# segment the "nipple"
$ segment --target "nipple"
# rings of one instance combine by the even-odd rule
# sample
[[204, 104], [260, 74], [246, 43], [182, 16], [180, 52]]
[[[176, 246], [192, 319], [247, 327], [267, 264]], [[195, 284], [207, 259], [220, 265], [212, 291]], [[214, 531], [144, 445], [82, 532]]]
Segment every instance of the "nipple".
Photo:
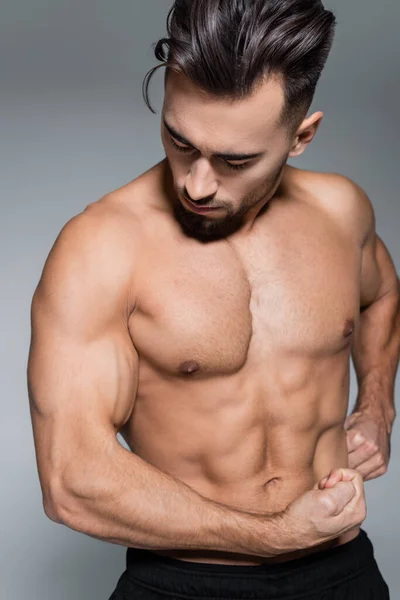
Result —
[[189, 360], [184, 362], [180, 364], [179, 370], [181, 373], [190, 375], [200, 370], [200, 366], [199, 363], [193, 360]]

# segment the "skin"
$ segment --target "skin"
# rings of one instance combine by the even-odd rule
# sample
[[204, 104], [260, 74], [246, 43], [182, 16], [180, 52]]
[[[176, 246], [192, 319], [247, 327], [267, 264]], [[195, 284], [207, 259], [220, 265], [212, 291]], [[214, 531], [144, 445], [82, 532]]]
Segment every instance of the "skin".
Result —
[[[270, 78], [254, 96], [233, 104], [204, 95], [185, 77], [172, 72], [167, 80], [161, 123], [161, 136], [167, 159], [147, 176], [163, 178], [167, 196], [159, 202], [161, 216], [146, 235], [147, 255], [141, 278], [150, 270], [164, 295], [163, 311], [168, 352], [140, 352], [143, 376], [150, 390], [143, 384], [134, 417], [123, 430], [126, 441], [147, 460], [178, 477], [205, 496], [237, 507], [280, 511], [334, 468], [349, 467], [344, 424], [347, 410], [350, 348], [358, 311], [358, 273], [362, 229], [352, 235], [339, 214], [329, 214], [329, 200], [340, 194], [340, 182], [331, 177], [294, 169], [286, 165], [288, 157], [299, 156], [314, 137], [323, 116], [319, 111], [305, 119], [292, 138], [280, 121], [284, 100], [281, 82]], [[147, 315], [162, 310], [152, 297], [153, 279], [141, 289], [142, 306], [131, 318], [130, 329], [137, 348], [150, 347], [160, 333]], [[158, 551], [183, 560], [253, 565], [261, 562], [214, 558], [209, 552]], [[229, 153], [264, 153], [240, 171], [232, 170], [214, 154]], [[221, 209], [203, 216], [193, 213], [185, 202], [185, 197]], [[156, 452], [149, 436], [144, 435], [151, 423], [163, 440]], [[164, 427], [171, 407], [163, 409], [166, 397], [178, 408], [170, 429]], [[359, 533], [358, 526], [324, 547], [347, 542]], [[173, 378], [167, 384], [156, 372], [164, 368]], [[165, 263], [158, 268], [158, 249], [161, 241]], [[329, 263], [332, 274], [330, 281], [323, 277]], [[178, 313], [173, 308], [177, 294], [181, 300]], [[339, 470], [326, 485], [341, 480]], [[151, 399], [163, 397], [163, 406]], [[269, 292], [265, 281], [275, 282]], [[180, 135], [178, 139], [170, 134], [171, 128]], [[235, 166], [248, 161], [228, 161]], [[172, 332], [184, 330], [180, 339]], [[305, 551], [291, 554], [290, 558], [303, 555]]]
[[[284, 100], [283, 90], [279, 81], [272, 79], [266, 82], [259, 92], [241, 102], [229, 103], [215, 99], [201, 92], [186, 78], [172, 71], [167, 79], [165, 100], [163, 104], [161, 137], [173, 176], [176, 196], [171, 195], [175, 218], [180, 224], [186, 234], [202, 241], [225, 239], [237, 231], [241, 236], [251, 229], [255, 221], [267, 208], [269, 200], [277, 190], [288, 156], [298, 156], [313, 138], [323, 115], [318, 111], [303, 122], [293, 140], [285, 127], [279, 126]], [[182, 200], [186, 197], [200, 204], [220, 207], [217, 213], [206, 216], [193, 213]], [[261, 157], [249, 161], [237, 160], [227, 160], [214, 156], [218, 153], [253, 154], [263, 153]], [[171, 129], [181, 134], [178, 139], [171, 134]], [[180, 142], [190, 137], [191, 146]], [[244, 169], [234, 170], [228, 166], [236, 167], [245, 165]]]
[[[288, 157], [299, 156], [313, 139], [323, 116], [319, 111], [305, 118], [292, 136], [280, 122], [284, 99], [280, 81], [270, 78], [253, 95], [237, 103], [208, 97], [181, 75], [172, 72], [166, 83], [161, 132], [166, 158], [131, 182], [86, 209], [98, 223], [113, 223], [115, 248], [123, 237], [138, 240], [128, 251], [101, 255], [105, 270], [112, 264], [117, 282], [120, 273], [131, 269], [131, 256], [136, 257], [125, 318], [134, 352], [126, 363], [138, 370], [137, 385], [130, 388], [125, 401], [109, 409], [116, 431], [120, 431], [132, 452], [160, 470], [181, 480], [201, 495], [231, 507], [256, 512], [279, 512], [313, 487], [335, 486], [349, 466], [345, 424], [348, 405], [350, 353], [359, 321], [360, 301], [371, 286], [371, 270], [363, 263], [364, 277], [360, 278], [362, 259], [369, 253], [366, 244], [371, 227], [371, 205], [355, 184], [342, 176], [298, 170], [286, 164]], [[164, 549], [157, 552], [183, 560], [214, 563], [250, 565], [284, 560], [350, 541], [360, 532], [358, 526], [319, 547], [274, 558], [248, 560], [232, 553]], [[241, 171], [232, 170], [214, 154], [229, 153], [263, 153]], [[195, 215], [184, 201], [184, 193], [194, 200], [221, 207], [214, 213]], [[165, 122], [193, 145], [181, 153], [173, 144]], [[70, 451], [64, 434], [51, 456]], [[129, 385], [110, 373], [107, 384]], [[101, 297], [93, 299], [93, 311], [101, 311]], [[81, 453], [86, 444], [80, 435]]]

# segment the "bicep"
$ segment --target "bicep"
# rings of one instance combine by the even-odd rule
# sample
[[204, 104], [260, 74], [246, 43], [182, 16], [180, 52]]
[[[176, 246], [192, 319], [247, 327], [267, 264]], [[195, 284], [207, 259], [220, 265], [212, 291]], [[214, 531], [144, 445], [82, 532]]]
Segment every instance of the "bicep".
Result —
[[130, 338], [127, 323], [125, 278], [119, 281], [109, 259], [101, 260], [104, 240], [99, 239], [98, 234], [88, 243], [88, 229], [92, 225], [87, 221], [81, 225], [69, 227], [57, 241], [50, 254], [32, 302], [31, 318], [32, 333], [28, 364], [28, 385], [35, 446], [40, 480], [45, 504], [50, 507], [56, 495], [77, 479], [85, 477], [85, 467], [97, 453], [111, 453], [117, 443], [116, 432], [127, 420], [132, 411], [137, 389], [138, 356]]
[[383, 241], [376, 233], [374, 212], [368, 199], [367, 205], [369, 205], [367, 211], [369, 215], [367, 234], [362, 249], [361, 264], [360, 287], [360, 305], [361, 309], [365, 309], [373, 303], [387, 294], [397, 289], [398, 285], [398, 278], [393, 261], [386, 246]]
[[366, 308], [379, 299], [392, 291], [397, 289], [398, 281], [394, 265], [388, 250], [376, 231], [376, 221], [374, 208], [370, 199], [363, 189], [351, 180], [341, 177], [341, 188], [344, 205], [343, 214], [347, 220], [347, 226], [352, 232], [359, 248], [361, 247], [360, 282], [360, 306], [361, 310]]

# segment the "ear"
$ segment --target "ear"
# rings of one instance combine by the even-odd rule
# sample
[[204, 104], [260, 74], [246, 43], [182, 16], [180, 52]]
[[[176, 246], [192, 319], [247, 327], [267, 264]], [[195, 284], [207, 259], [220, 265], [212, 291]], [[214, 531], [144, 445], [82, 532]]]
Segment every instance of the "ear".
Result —
[[313, 139], [321, 122], [323, 117], [323, 113], [319, 111], [314, 113], [309, 117], [303, 120], [296, 133], [293, 139], [293, 143], [291, 149], [289, 153], [289, 157], [293, 157], [301, 155]]

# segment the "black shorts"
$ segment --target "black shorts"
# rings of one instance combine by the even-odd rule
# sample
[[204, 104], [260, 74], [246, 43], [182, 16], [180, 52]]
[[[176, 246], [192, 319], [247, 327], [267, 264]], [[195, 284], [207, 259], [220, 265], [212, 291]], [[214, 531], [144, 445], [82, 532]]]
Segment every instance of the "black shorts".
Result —
[[235, 599], [252, 600], [390, 600], [389, 589], [382, 576], [374, 557], [373, 546], [365, 530], [361, 529], [357, 537], [344, 544], [282, 563], [247, 566], [188, 562], [158, 555], [148, 550], [128, 548], [126, 556], [127, 567], [118, 582], [117, 587], [109, 600], [155, 600], [178, 599], [231, 600]]

